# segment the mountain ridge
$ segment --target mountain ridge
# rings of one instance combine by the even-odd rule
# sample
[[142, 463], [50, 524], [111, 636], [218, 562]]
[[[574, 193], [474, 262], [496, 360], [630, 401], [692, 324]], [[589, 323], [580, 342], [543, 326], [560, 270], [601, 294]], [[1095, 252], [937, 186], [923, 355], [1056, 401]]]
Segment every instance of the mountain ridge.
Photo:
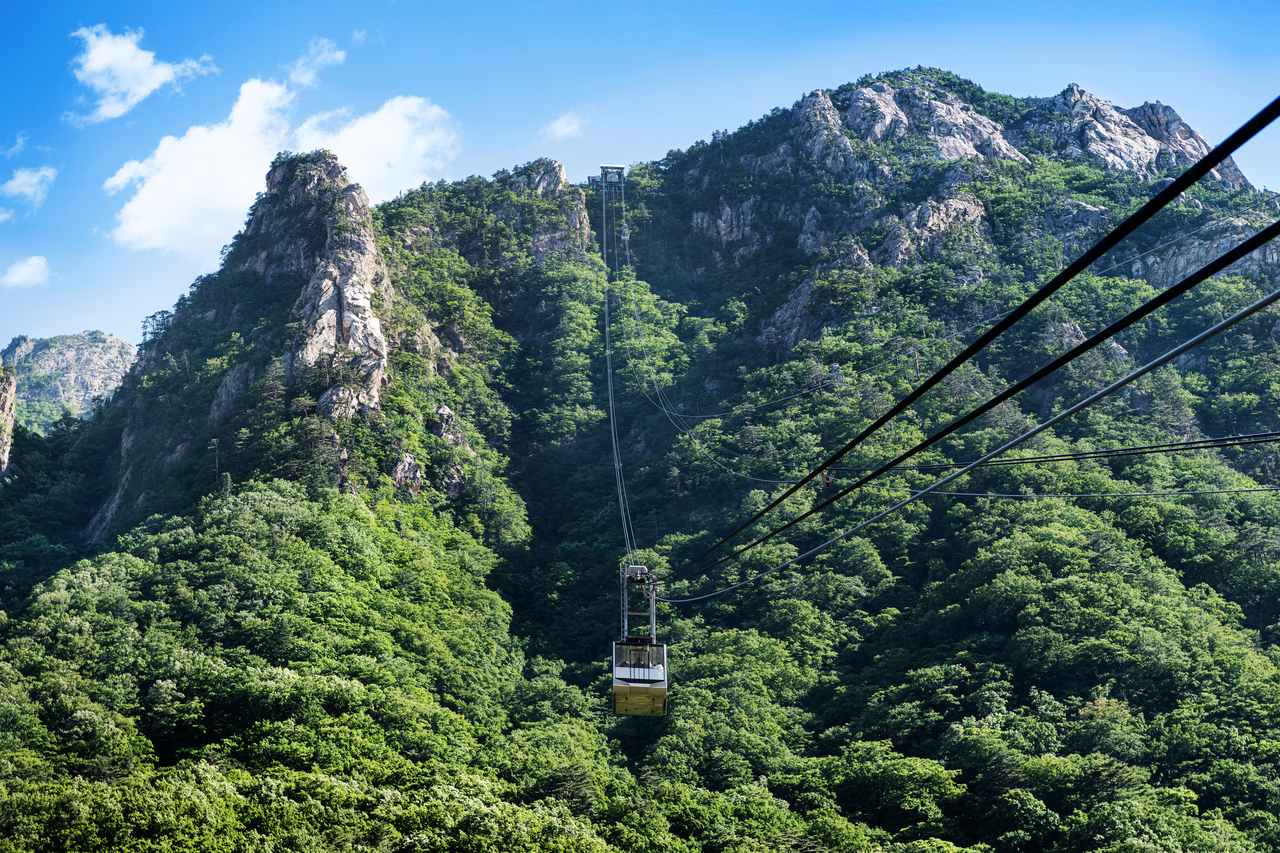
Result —
[[[709, 546], [945, 362], [967, 334], [1031, 293], [1071, 255], [1153, 196], [1203, 141], [1161, 104], [1123, 112], [1074, 87], [1049, 100], [1001, 97], [937, 69], [910, 69], [819, 91], [731, 132], [628, 170], [629, 268], [600, 253], [599, 189], [568, 183], [560, 164], [542, 159], [484, 178], [428, 183], [372, 208], [331, 152], [282, 153], [220, 268], [147, 323], [141, 356], [107, 404], [42, 436], [17, 426], [0, 515], [0, 849], [624, 850], [909, 853], [1122, 850], [1278, 850], [1280, 655], [1280, 503], [1264, 488], [1280, 488], [1280, 458], [1271, 444], [979, 468], [942, 493], [760, 582], [694, 606], [660, 604], [659, 628], [673, 661], [670, 717], [650, 720], [609, 716], [607, 651], [617, 632], [619, 523], [609, 391], [639, 562], [662, 574]], [[1223, 166], [843, 461], [850, 468], [881, 463], [1140, 303], [1261, 221], [1273, 200]], [[1030, 453], [1067, 454], [1280, 428], [1280, 320], [1261, 315], [1035, 441]], [[919, 457], [941, 467], [971, 460], [1276, 286], [1276, 256], [1268, 247]], [[667, 598], [703, 596], [826, 542], [934, 477], [903, 468], [716, 572], [671, 583]], [[782, 507], [793, 518], [827, 493], [816, 485]], [[605, 376], [606, 304], [615, 374]]]
[[0, 353], [0, 363], [17, 368], [19, 409], [17, 418], [29, 428], [45, 431], [66, 411], [77, 417], [84, 417], [90, 414], [95, 403], [109, 398], [137, 356], [136, 348], [127, 342], [99, 331], [84, 331], [77, 335], [65, 335], [42, 339], [33, 339], [24, 335], [16, 336]]

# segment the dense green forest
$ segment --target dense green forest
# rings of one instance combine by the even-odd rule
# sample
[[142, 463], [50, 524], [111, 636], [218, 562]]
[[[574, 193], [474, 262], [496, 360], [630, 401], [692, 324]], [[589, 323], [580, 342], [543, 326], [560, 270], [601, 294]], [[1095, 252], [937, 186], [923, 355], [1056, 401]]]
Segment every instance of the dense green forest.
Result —
[[[83, 421], [65, 416], [42, 433], [15, 428], [11, 476], [0, 488], [0, 851], [179, 850], [596, 851], [898, 851], [1280, 851], [1280, 496], [1276, 444], [980, 468], [886, 520], [759, 582], [695, 604], [661, 604], [658, 624], [673, 664], [668, 717], [616, 718], [609, 711], [608, 645], [618, 635], [618, 563], [624, 557], [606, 400], [604, 304], [609, 303], [621, 455], [641, 562], [664, 574], [709, 547], [876, 418], [1186, 165], [1171, 161], [1142, 174], [1074, 155], [1031, 133], [1018, 156], [943, 157], [936, 133], [912, 127], [871, 142], [852, 125], [818, 123], [878, 84], [927, 102], [956, 104], [1012, 130], [1035, 126], [1037, 101], [997, 95], [946, 72], [915, 68], [828, 90], [627, 172], [629, 252], [600, 253], [602, 196], [544, 159], [486, 178], [426, 184], [363, 213], [331, 153], [283, 154], [218, 272], [198, 279], [173, 309], [149, 318], [141, 357], [112, 399]], [[804, 489], [756, 528], [763, 533], [833, 494], [859, 469], [891, 458], [1159, 292], [1138, 270], [1226, 221], [1246, 233], [1263, 221], [1270, 196], [1206, 179], [843, 461], [836, 480]], [[1280, 429], [1280, 314], [1265, 311], [1012, 452], [1016, 456], [1058, 454]], [[1249, 267], [1206, 283], [912, 461], [924, 465], [971, 461], [1275, 288], [1266, 268]], [[665, 588], [676, 600], [713, 592], [814, 548], [939, 477], [907, 468], [882, 478], [737, 560]], [[387, 351], [376, 373], [353, 335], [308, 361], [299, 356], [314, 319], [298, 308], [324, 263], [339, 269], [367, 238], [381, 270], [369, 293]], [[334, 415], [335, 390], [372, 388], [378, 403]]]

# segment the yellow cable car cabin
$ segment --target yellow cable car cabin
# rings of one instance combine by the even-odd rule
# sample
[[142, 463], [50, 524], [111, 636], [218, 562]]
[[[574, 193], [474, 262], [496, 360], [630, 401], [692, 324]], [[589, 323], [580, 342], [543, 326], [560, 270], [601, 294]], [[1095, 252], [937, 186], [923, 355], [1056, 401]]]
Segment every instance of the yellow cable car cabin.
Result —
[[666, 652], [666, 645], [653, 642], [650, 637], [629, 637], [624, 641], [614, 643], [612, 700], [614, 714], [622, 715], [666, 716], [668, 682]]

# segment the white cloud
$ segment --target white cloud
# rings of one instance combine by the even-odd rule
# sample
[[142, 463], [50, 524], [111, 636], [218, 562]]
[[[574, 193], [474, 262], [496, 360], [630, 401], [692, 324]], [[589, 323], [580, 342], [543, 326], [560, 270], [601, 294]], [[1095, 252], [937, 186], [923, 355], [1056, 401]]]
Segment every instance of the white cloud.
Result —
[[341, 64], [345, 59], [346, 51], [338, 50], [335, 43], [327, 39], [313, 38], [310, 42], [307, 54], [300, 57], [288, 66], [291, 81], [308, 88], [318, 83], [318, 73], [321, 68], [331, 65]]
[[582, 129], [589, 120], [582, 117], [571, 111], [565, 113], [539, 130], [539, 135], [543, 140], [557, 141], [569, 138], [580, 138], [582, 134]]
[[433, 174], [437, 174], [459, 149], [460, 139], [447, 112], [424, 98], [400, 96], [387, 101], [379, 110], [363, 115], [335, 128], [333, 122], [346, 113], [342, 111], [319, 114], [310, 118], [298, 128], [295, 137], [299, 150], [327, 148], [337, 155], [355, 181], [361, 184], [372, 202], [393, 198], [400, 191], [418, 186]]
[[47, 283], [49, 278], [49, 269], [47, 259], [42, 256], [32, 256], [12, 264], [0, 279], [0, 286], [13, 287], [26, 287], [43, 285]]
[[282, 83], [252, 80], [244, 84], [228, 119], [218, 124], [191, 127], [182, 137], [166, 136], [146, 160], [125, 162], [102, 186], [110, 196], [135, 186], [134, 194], [120, 209], [112, 236], [117, 244], [133, 249], [161, 249], [200, 258], [214, 268], [220, 248], [236, 233], [263, 182], [268, 165], [279, 150], [332, 149], [374, 202], [386, 199], [435, 175], [458, 150], [458, 135], [446, 111], [420, 97], [397, 97], [388, 101], [378, 110], [344, 122], [345, 111], [317, 114], [292, 131], [287, 113], [295, 97]]
[[46, 197], [51, 186], [57, 174], [57, 169], [49, 166], [45, 166], [38, 169], [30, 169], [24, 168], [15, 170], [11, 179], [0, 186], [0, 191], [9, 197], [23, 197], [35, 207], [39, 207]]
[[245, 213], [263, 184], [263, 176], [275, 153], [288, 146], [289, 126], [285, 112], [294, 97], [283, 84], [252, 79], [244, 84], [227, 120], [218, 124], [193, 126], [181, 137], [165, 136], [147, 160], [126, 162], [104, 185], [105, 190], [112, 195], [136, 183], [136, 192], [117, 214], [118, 225], [111, 234], [117, 244], [133, 249], [162, 249], [213, 261], [222, 245], [239, 230]]
[[20, 153], [24, 150], [27, 138], [24, 133], [18, 133], [14, 145], [6, 149], [0, 150], [0, 156], [10, 159]]
[[64, 119], [79, 126], [97, 123], [123, 115], [162, 86], [171, 85], [176, 89], [182, 80], [218, 71], [207, 54], [197, 60], [187, 59], [177, 64], [157, 61], [154, 53], [137, 47], [144, 31], [126, 31], [121, 35], [112, 34], [103, 23], [91, 27], [81, 28], [70, 35], [84, 40], [84, 51], [73, 59], [75, 77], [99, 95], [95, 110], [89, 115], [65, 114]]
[[366, 40], [366, 31], [357, 29], [352, 31], [351, 36], [351, 40], [355, 45], [360, 46], [364, 44]]
[[8, 209], [0, 208], [0, 224], [11, 219], [15, 216], [15, 211]]

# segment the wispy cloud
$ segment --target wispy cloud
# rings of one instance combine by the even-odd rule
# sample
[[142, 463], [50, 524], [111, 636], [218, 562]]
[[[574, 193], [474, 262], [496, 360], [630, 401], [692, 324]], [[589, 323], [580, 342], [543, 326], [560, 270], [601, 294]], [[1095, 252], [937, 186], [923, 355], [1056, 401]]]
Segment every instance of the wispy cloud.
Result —
[[94, 111], [87, 115], [68, 113], [63, 118], [73, 125], [84, 126], [120, 117], [160, 88], [167, 85], [177, 89], [183, 80], [219, 71], [207, 54], [198, 60], [186, 59], [179, 63], [158, 62], [153, 52], [141, 49], [138, 45], [144, 30], [127, 30], [122, 34], [112, 34], [103, 23], [75, 31], [71, 35], [84, 41], [84, 51], [73, 59], [73, 71], [77, 79], [99, 95]]
[[352, 31], [351, 38], [352, 43], [358, 46], [362, 46], [365, 43], [367, 35], [365, 30], [361, 30], [357, 29]]
[[30, 169], [24, 168], [15, 170], [11, 179], [0, 186], [0, 192], [9, 197], [23, 197], [34, 207], [38, 207], [44, 201], [53, 182], [57, 175], [57, 169], [49, 166], [45, 166], [38, 169]]
[[0, 150], [0, 154], [7, 159], [14, 157], [25, 149], [27, 137], [24, 133], [18, 133], [14, 145], [6, 149]]
[[44, 285], [49, 281], [49, 266], [46, 258], [42, 256], [32, 256], [11, 264], [0, 279], [0, 286], [11, 287], [28, 287]]
[[314, 38], [309, 43], [308, 52], [289, 65], [290, 79], [301, 86], [310, 87], [318, 84], [318, 71], [326, 66], [340, 64], [345, 60], [346, 52], [338, 49], [334, 42], [323, 38]]
[[15, 216], [15, 211], [8, 209], [0, 208], [0, 224], [11, 219]]
[[569, 138], [581, 138], [584, 125], [590, 121], [574, 112], [570, 111], [562, 114], [539, 130], [539, 138], [550, 141], [557, 141]]

